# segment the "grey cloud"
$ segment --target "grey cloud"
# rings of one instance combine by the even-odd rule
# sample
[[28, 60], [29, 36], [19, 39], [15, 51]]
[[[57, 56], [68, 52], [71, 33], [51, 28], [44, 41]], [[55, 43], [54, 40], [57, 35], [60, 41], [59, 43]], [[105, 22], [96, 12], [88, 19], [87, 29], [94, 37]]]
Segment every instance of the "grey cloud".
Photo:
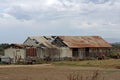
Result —
[[103, 4], [112, 0], [87, 0], [84, 2], [91, 2], [97, 4]]
[[[46, 34], [47, 35], [51, 34], [54, 35], [54, 34], [61, 35], [93, 35], [98, 34], [104, 36], [104, 37], [109, 36], [113, 36], [117, 34], [120, 34], [119, 30], [120, 30], [119, 25], [120, 27], [120, 9], [120, 0], [52, 0], [53, 2], [46, 4], [47, 1], [51, 1], [49, 0], [44, 0], [46, 1], [40, 0], [35, 1], [33, 0], [20, 0], [22, 1], [11, 0], [14, 1], [14, 4], [9, 2], [11, 1], [10, 0], [7, 0], [7, 3], [0, 1], [1, 3], [0, 4], [3, 8], [0, 15], [0, 19], [2, 23], [2, 25], [0, 23], [0, 26], [6, 26], [13, 27], [20, 27], [19, 29], [21, 33], [24, 27], [26, 31], [25, 35], [26, 34], [30, 32], [31, 32], [29, 35], [36, 33], [35, 35], [38, 33]], [[5, 17], [5, 19], [2, 14], [6, 14], [10, 16], [9, 19]], [[114, 4], [110, 5], [113, 1], [114, 1]], [[38, 1], [43, 1], [43, 3], [41, 3]], [[21, 26], [23, 27], [21, 29], [20, 25]]]
[[24, 11], [24, 9], [19, 6], [14, 6], [10, 8], [9, 9], [9, 10], [5, 12], [8, 14], [15, 17], [17, 19], [23, 19], [27, 20], [31, 19], [31, 17], [28, 12]]
[[[35, 18], [33, 19], [38, 18], [36, 19], [40, 18], [44, 18], [51, 17], [51, 18], [60, 16], [60, 17], [64, 18], [62, 17], [67, 16], [69, 15], [70, 16], [78, 15], [82, 15], [80, 14], [86, 15], [90, 13], [92, 13], [97, 9], [94, 7], [90, 7], [89, 5], [87, 6], [88, 3], [81, 3], [85, 0], [80, 1], [76, 0], [55, 0], [60, 2], [59, 3], [59, 4], [56, 5], [54, 4], [50, 6], [49, 5], [48, 8], [45, 12], [44, 9], [38, 8], [38, 7], [41, 7], [41, 3], [40, 2], [39, 6], [38, 5], [36, 6], [35, 4], [33, 8], [29, 9], [28, 10], [23, 8], [22, 6], [21, 8], [21, 5], [16, 5], [20, 3], [17, 3], [14, 7], [14, 5], [9, 7], [11, 7], [12, 8], [8, 11], [8, 15], [9, 14], [17, 18], [18, 19], [31, 19]], [[94, 3], [99, 2], [106, 2], [111, 0], [88, 0], [86, 1], [96, 2]], [[31, 2], [31, 3], [29, 3], [27, 4], [29, 8], [30, 7], [32, 6], [32, 5], [32, 0], [30, 0]], [[59, 10], [62, 8], [64, 8], [64, 11]], [[47, 7], [47, 6], [42, 5], [44, 6], [42, 7]], [[21, 2], [20, 4], [22, 3], [23, 5], [24, 3]], [[74, 6], [79, 5], [76, 7]], [[100, 8], [99, 5], [98, 8]], [[76, 14], [77, 13], [79, 14], [76, 15]], [[44, 0], [43, 3], [44, 5]], [[26, 4], [26, 0], [25, 3]], [[49, 13], [51, 14], [48, 14]]]

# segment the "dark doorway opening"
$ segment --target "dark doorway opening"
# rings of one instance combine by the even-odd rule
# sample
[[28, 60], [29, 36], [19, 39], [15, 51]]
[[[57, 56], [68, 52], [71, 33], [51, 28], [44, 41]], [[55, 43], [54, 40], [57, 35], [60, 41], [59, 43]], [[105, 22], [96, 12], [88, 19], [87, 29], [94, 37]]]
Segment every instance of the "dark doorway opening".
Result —
[[75, 57], [79, 57], [79, 53], [78, 48], [73, 48], [72, 51], [72, 56]]
[[87, 58], [89, 55], [89, 48], [85, 48], [85, 53]]

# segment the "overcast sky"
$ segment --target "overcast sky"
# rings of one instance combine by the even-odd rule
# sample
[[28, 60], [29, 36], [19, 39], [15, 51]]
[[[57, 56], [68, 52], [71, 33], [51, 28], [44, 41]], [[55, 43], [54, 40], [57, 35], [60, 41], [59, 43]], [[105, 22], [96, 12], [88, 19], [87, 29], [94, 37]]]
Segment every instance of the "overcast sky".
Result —
[[27, 37], [30, 36], [52, 35], [78, 35], [82, 36], [91, 35], [98, 35], [103, 37], [104, 38], [118, 38], [120, 39], [120, 0], [0, 0], [0, 43], [20, 43], [24, 42]]

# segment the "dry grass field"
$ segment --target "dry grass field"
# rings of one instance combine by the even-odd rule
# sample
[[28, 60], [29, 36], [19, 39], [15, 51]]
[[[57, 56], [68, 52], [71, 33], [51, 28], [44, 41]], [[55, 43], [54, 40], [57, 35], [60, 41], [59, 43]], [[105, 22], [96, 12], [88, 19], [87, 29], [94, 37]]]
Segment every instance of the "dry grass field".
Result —
[[[37, 65], [0, 65], [0, 80], [73, 80], [70, 78], [71, 74], [78, 74], [76, 75], [80, 78], [77, 80], [91, 80], [89, 79], [94, 73], [94, 72], [98, 71], [98, 79], [93, 79], [96, 80], [120, 80], [120, 69], [112, 68], [105, 68], [95, 67], [91, 66], [93, 67], [76, 66], [70, 66], [66, 65], [62, 66], [57, 66], [53, 64], [41, 64]], [[74, 80], [76, 80], [75, 78]]]
[[108, 68], [116, 68], [120, 69], [120, 59], [109, 59], [107, 60], [93, 60], [79, 61], [63, 61], [55, 62], [52, 64], [56, 65], [61, 66], [67, 65], [65, 66], [76, 66], [89, 67], [95, 67]]

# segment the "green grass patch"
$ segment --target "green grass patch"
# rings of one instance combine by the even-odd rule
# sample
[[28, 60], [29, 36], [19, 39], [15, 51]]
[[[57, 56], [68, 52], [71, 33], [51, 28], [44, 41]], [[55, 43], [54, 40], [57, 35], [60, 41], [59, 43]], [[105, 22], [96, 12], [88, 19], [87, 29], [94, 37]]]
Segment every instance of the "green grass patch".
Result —
[[111, 67], [120, 66], [120, 59], [110, 59], [108, 60], [94, 60], [80, 61], [63, 61], [57, 62], [53, 62], [54, 65], [63, 66], [80, 66], [93, 67], [100, 67], [107, 68]]

